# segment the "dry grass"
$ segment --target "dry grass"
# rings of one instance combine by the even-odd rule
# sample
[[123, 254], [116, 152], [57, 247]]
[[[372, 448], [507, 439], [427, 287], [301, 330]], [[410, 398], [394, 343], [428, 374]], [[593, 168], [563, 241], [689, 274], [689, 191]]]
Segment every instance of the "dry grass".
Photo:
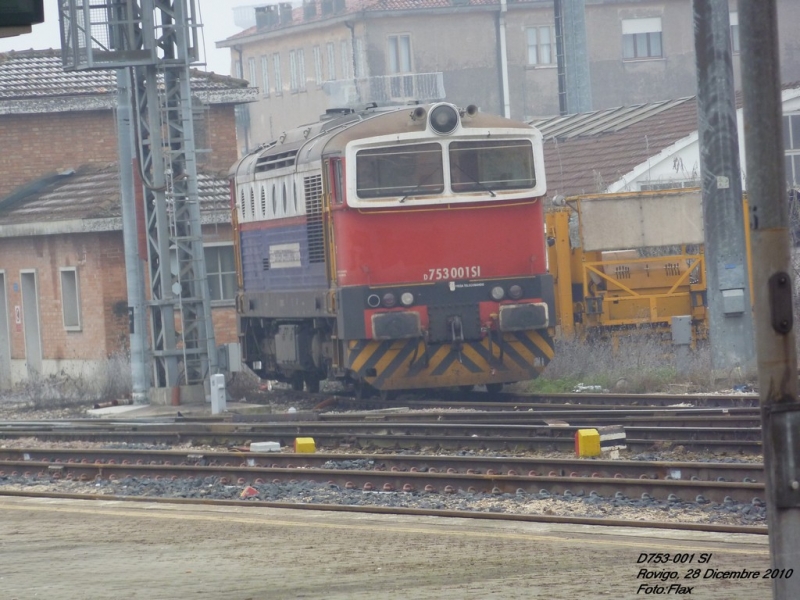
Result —
[[622, 392], [641, 393], [687, 391], [707, 391], [714, 388], [710, 376], [710, 351], [706, 346], [691, 352], [686, 370], [679, 370], [677, 358], [671, 345], [644, 335], [638, 335], [622, 339], [616, 352], [609, 342], [558, 341], [555, 356], [540, 378], [531, 383], [529, 391], [549, 393], [573, 391], [578, 385], [599, 386], [603, 389]]

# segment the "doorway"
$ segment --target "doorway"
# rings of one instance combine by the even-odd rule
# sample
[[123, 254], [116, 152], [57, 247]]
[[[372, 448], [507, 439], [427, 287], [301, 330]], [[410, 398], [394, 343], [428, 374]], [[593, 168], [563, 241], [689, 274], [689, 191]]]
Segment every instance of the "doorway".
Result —
[[36, 271], [20, 271], [21, 281], [23, 324], [27, 373], [31, 380], [42, 374], [42, 354]]
[[5, 273], [0, 270], [0, 390], [11, 388], [11, 353], [7, 295]]

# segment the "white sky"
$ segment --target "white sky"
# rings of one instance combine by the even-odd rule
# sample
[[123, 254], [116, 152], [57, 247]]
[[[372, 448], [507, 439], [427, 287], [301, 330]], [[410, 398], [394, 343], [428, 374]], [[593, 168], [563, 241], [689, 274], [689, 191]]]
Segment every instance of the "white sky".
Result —
[[[252, 4], [252, 1], [206, 0], [195, 0], [204, 26], [201, 32], [201, 45], [205, 47], [200, 56], [206, 55], [206, 70], [226, 75], [230, 74], [230, 49], [216, 49], [214, 43], [241, 31], [233, 24], [233, 6]], [[8, 38], [0, 38], [0, 52], [5, 52], [10, 50], [47, 49], [51, 48], [56, 49], [60, 48], [60, 39], [58, 19], [58, 0], [44, 0], [45, 22], [34, 26], [32, 33]]]

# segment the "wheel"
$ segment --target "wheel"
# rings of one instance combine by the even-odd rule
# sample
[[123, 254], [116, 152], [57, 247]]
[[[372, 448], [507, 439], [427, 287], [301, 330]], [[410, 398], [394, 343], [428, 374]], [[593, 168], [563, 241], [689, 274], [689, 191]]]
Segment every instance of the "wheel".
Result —
[[473, 391], [474, 387], [473, 385], [461, 385], [457, 387], [460, 392], [467, 393]]
[[387, 402], [392, 401], [396, 399], [398, 394], [397, 390], [382, 390], [379, 392], [379, 396], [382, 401]]
[[297, 374], [292, 376], [290, 383], [292, 390], [297, 391], [303, 391], [304, 387], [303, 386], [304, 383], [302, 375]]
[[358, 400], [364, 400], [368, 398], [371, 394], [371, 390], [370, 386], [366, 382], [360, 381], [356, 381], [353, 387], [355, 398]]
[[493, 394], [501, 392], [503, 388], [503, 383], [489, 383], [491, 384], [486, 384], [486, 388], [488, 393], [492, 393]]
[[305, 383], [306, 391], [312, 393], [318, 393], [320, 390], [320, 380], [313, 375], [309, 375], [304, 378]]

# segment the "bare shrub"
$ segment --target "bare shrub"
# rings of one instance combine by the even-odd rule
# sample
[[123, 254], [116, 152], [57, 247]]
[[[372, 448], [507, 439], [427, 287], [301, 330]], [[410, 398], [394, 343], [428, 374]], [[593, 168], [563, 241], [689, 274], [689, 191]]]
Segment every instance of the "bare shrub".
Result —
[[32, 377], [16, 386], [7, 396], [8, 400], [19, 402], [32, 410], [74, 407], [129, 397], [132, 390], [130, 361], [127, 353], [119, 353], [111, 356], [92, 372], [73, 375], [64, 372], [47, 376]]
[[226, 388], [229, 396], [233, 399], [248, 399], [252, 400], [261, 394], [261, 387], [265, 382], [260, 379], [255, 373], [245, 366], [242, 371], [232, 373], [229, 377], [226, 383]]

